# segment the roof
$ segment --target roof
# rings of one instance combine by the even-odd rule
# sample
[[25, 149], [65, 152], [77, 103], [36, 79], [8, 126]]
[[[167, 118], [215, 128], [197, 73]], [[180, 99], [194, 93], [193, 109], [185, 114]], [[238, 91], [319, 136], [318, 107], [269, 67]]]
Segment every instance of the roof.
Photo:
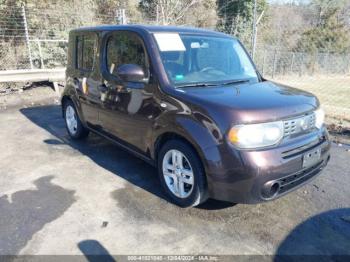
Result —
[[138, 25], [134, 24], [136, 25], [105, 25], [89, 27], [82, 27], [72, 30], [73, 32], [92, 31], [96, 32], [97, 31], [111, 31], [123, 29], [129, 29], [140, 30], [145, 31], [149, 33], [160, 32], [170, 32], [187, 33], [202, 34], [216, 36], [226, 37], [230, 37], [229, 35], [215, 31], [211, 30], [191, 27], [173, 26], [166, 26], [144, 25]]

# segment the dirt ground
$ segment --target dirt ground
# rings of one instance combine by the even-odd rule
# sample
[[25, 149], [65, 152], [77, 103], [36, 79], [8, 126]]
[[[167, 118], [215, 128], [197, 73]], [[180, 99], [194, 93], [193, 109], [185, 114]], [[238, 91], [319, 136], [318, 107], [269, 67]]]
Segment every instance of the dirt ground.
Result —
[[[31, 255], [46, 254], [65, 255], [100, 254], [174, 254], [239, 254], [270, 255], [272, 260], [278, 254], [350, 255], [350, 146], [333, 144], [331, 162], [321, 175], [304, 187], [275, 201], [257, 205], [235, 205], [211, 200], [205, 205], [195, 208], [183, 209], [169, 203], [161, 191], [155, 169], [107, 141], [95, 135], [90, 135], [86, 141], [77, 142], [69, 139], [62, 119], [58, 100], [53, 91], [46, 86], [26, 91], [15, 97], [0, 96], [0, 164], [0, 255], [26, 254]], [[28, 99], [25, 92], [32, 92], [32, 100]]]

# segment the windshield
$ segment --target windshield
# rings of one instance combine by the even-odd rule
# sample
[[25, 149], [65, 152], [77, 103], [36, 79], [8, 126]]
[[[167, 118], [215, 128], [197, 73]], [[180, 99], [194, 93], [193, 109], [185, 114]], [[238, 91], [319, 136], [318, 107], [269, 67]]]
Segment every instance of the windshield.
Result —
[[258, 77], [254, 67], [245, 51], [237, 39], [218, 37], [212, 37], [197, 35], [170, 33], [159, 33], [155, 35], [162, 61], [167, 74], [171, 82], [177, 87], [182, 86], [203, 85], [225, 83], [230, 83], [246, 81], [257, 82]]

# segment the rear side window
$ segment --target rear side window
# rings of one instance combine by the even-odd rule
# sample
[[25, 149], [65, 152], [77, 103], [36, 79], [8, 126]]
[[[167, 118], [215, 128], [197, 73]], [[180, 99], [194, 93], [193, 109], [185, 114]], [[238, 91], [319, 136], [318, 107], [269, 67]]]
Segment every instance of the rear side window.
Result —
[[77, 42], [77, 46], [76, 67], [79, 69], [88, 71], [92, 71], [94, 63], [95, 56], [96, 50], [96, 35], [92, 34], [88, 34], [90, 35], [83, 35], [77, 36], [76, 40]]
[[108, 69], [112, 75], [116, 75], [116, 70], [120, 65], [127, 64], [135, 64], [141, 66], [146, 74], [147, 78], [148, 66], [148, 62], [146, 53], [142, 41], [137, 34], [129, 32], [118, 32], [110, 37], [107, 42], [107, 63]]

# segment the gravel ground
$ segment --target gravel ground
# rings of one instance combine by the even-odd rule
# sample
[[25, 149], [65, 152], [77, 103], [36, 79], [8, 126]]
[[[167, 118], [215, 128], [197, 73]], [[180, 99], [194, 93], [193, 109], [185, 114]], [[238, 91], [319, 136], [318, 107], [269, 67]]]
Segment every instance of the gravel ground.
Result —
[[[0, 110], [6, 110], [14, 108], [24, 108], [48, 104], [59, 104], [60, 99], [53, 90], [52, 86], [45, 83], [41, 83], [39, 84], [35, 84], [23, 86], [17, 84], [17, 88], [13, 92], [3, 93], [0, 92]], [[62, 86], [59, 87], [63, 88]]]
[[257, 205], [235, 205], [211, 200], [206, 204], [197, 208], [182, 209], [169, 203], [161, 192], [155, 169], [107, 141], [95, 135], [90, 135], [86, 141], [78, 142], [70, 140], [66, 132], [54, 92], [50, 90], [51, 94], [43, 101], [33, 94], [37, 100], [26, 105], [22, 99], [0, 111], [0, 160], [1, 164], [0, 195], [0, 254], [47, 254], [154, 254], [257, 254], [273, 255], [287, 254], [350, 255], [350, 146], [333, 144], [331, 161], [321, 175], [304, 187], [275, 201]]

